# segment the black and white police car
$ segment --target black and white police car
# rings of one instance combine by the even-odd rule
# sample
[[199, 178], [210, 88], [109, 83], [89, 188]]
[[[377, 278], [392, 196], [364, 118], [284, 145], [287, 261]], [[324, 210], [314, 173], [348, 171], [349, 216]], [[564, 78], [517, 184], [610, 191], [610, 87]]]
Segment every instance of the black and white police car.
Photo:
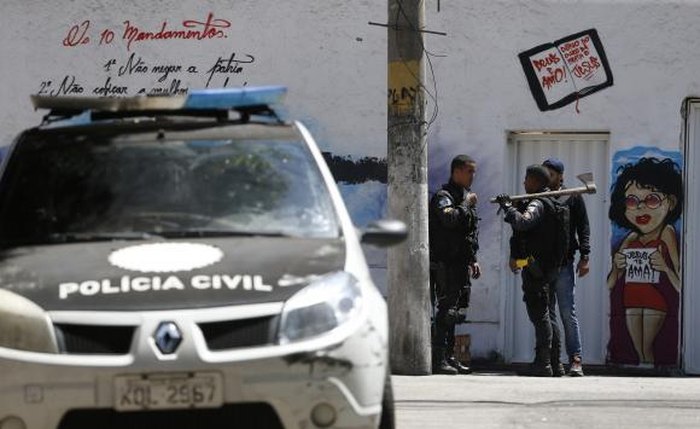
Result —
[[283, 122], [270, 107], [286, 93], [284, 86], [195, 91], [186, 96], [113, 98], [32, 97], [35, 108], [50, 109], [42, 124], [19, 134], [4, 159], [0, 182], [0, 429], [165, 428], [393, 428], [393, 405], [388, 363], [388, 323], [386, 303], [371, 280], [360, 242], [387, 247], [406, 238], [403, 223], [377, 220], [362, 231], [354, 227], [331, 174], [309, 131], [299, 122]]

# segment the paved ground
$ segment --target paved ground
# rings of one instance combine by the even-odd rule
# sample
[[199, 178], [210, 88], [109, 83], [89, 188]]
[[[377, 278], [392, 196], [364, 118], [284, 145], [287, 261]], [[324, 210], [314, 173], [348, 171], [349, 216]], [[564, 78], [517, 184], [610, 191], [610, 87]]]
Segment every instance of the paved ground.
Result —
[[538, 378], [518, 376], [511, 372], [479, 372], [471, 375], [392, 376], [395, 398], [398, 429], [461, 428], [636, 428], [700, 428], [700, 377], [626, 377], [597, 375], [580, 378]]

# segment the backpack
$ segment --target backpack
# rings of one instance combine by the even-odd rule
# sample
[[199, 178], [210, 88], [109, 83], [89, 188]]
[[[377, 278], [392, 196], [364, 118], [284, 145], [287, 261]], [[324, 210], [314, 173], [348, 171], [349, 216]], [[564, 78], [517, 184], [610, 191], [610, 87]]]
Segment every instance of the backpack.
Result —
[[570, 207], [568, 203], [568, 197], [561, 199], [554, 197], [543, 197], [539, 198], [549, 216], [547, 221], [551, 222], [548, 231], [554, 239], [552, 245], [548, 247], [549, 251], [543, 257], [557, 266], [563, 265], [567, 260], [570, 248]]

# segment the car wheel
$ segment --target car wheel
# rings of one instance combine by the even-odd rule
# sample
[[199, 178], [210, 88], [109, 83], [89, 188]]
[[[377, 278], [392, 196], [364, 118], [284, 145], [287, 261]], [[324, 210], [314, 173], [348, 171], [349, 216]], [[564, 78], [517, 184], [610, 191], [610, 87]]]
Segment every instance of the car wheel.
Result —
[[395, 414], [393, 392], [391, 380], [391, 374], [388, 370], [385, 380], [383, 393], [381, 417], [379, 427], [379, 429], [395, 429]]

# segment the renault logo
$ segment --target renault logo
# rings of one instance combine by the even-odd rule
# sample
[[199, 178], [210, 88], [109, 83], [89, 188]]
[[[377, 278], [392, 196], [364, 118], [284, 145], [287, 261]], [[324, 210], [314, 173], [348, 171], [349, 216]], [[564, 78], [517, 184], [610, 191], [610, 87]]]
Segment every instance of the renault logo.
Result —
[[173, 322], [161, 322], [155, 332], [153, 338], [158, 349], [164, 354], [171, 354], [175, 352], [182, 341], [182, 335], [177, 325]]

